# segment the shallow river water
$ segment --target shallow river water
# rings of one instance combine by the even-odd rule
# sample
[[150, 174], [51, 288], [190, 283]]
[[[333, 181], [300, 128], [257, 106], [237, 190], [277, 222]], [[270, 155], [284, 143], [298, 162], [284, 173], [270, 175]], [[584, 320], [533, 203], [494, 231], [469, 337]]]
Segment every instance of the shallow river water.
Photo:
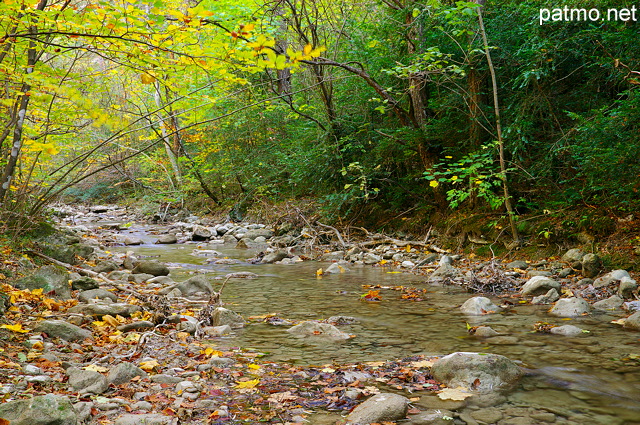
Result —
[[[546, 312], [550, 306], [519, 305], [517, 298], [508, 313], [471, 317], [460, 313], [459, 306], [472, 295], [457, 287], [427, 285], [425, 277], [380, 267], [352, 266], [347, 273], [317, 278], [315, 271], [327, 263], [306, 262], [289, 265], [252, 265], [244, 261], [255, 255], [256, 251], [235, 249], [224, 245], [208, 245], [206, 249], [214, 249], [227, 257], [241, 260], [240, 264], [228, 265], [205, 264], [207, 258], [193, 255], [196, 244], [152, 245], [155, 238], [142, 227], [131, 231], [146, 243], [136, 247], [118, 247], [111, 250], [133, 251], [140, 256], [150, 256], [173, 266], [171, 276], [176, 281], [184, 280], [193, 274], [205, 271], [212, 277], [248, 270], [261, 276], [257, 279], [232, 279], [226, 285], [222, 297], [227, 307], [246, 317], [277, 313], [278, 317], [295, 321], [321, 319], [336, 315], [354, 316], [360, 322], [340, 328], [356, 337], [344, 342], [315, 341], [295, 338], [286, 333], [287, 327], [260, 323], [248, 325], [233, 338], [211, 341], [216, 346], [251, 348], [266, 354], [267, 360], [309, 365], [391, 360], [417, 354], [443, 355], [458, 351], [487, 352], [504, 355], [534, 371], [533, 375], [525, 378], [519, 388], [507, 396], [513, 406], [534, 406], [570, 418], [579, 423], [600, 424], [640, 424], [640, 333], [628, 331], [611, 322], [620, 316], [600, 314], [568, 320], [551, 317]], [[401, 300], [399, 291], [381, 289], [381, 302], [363, 302], [360, 297], [366, 284], [393, 286], [400, 285], [427, 289], [426, 300], [419, 302]], [[574, 338], [532, 332], [533, 324], [540, 321], [560, 324], [573, 324], [590, 332]], [[483, 340], [468, 335], [467, 323], [472, 326], [488, 325], [506, 336]], [[499, 305], [500, 299], [490, 297]]]

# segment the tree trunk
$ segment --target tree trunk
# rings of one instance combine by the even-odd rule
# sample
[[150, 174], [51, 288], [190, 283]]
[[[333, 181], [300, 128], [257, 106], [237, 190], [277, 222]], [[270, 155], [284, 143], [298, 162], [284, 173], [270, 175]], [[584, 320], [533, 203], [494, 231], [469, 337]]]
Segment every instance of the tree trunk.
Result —
[[505, 206], [509, 219], [512, 234], [514, 242], [519, 242], [519, 236], [515, 220], [515, 214], [512, 207], [510, 193], [509, 195], [506, 165], [504, 150], [504, 141], [502, 135], [501, 119], [497, 83], [495, 71], [491, 56], [485, 27], [482, 14], [482, 8], [478, 8], [478, 13], [479, 25], [482, 37], [486, 57], [491, 76], [495, 116], [496, 128], [498, 140], [500, 169], [501, 170], [503, 191]]
[[172, 148], [171, 143], [168, 137], [167, 126], [168, 124], [163, 116], [161, 108], [163, 107], [159, 81], [155, 81], [154, 86], [154, 97], [156, 105], [158, 109], [158, 119], [160, 123], [160, 126], [163, 142], [167, 156], [171, 165], [174, 175], [175, 183], [173, 179], [170, 179], [175, 188], [180, 188], [182, 178], [176, 155]]

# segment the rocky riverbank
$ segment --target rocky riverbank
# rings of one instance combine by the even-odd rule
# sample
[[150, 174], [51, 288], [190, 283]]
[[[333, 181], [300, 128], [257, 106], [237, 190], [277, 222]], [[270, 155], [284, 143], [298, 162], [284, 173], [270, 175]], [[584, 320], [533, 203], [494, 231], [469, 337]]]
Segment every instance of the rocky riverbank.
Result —
[[[186, 278], [173, 280], [181, 272], [176, 265], [144, 257], [122, 247], [151, 243], [187, 246], [213, 267], [242, 262], [217, 252], [225, 246], [257, 253], [247, 263], [291, 265], [321, 259], [316, 278], [347, 273], [354, 267], [384, 267], [394, 271], [425, 275], [425, 284], [465, 289], [477, 293], [460, 306], [460, 314], [470, 317], [506, 314], [519, 304], [549, 304], [549, 318], [580, 317], [604, 312], [619, 316], [618, 323], [631, 331], [640, 331], [640, 306], [636, 281], [625, 270], [603, 271], [598, 254], [573, 249], [560, 258], [534, 262], [477, 261], [441, 250], [435, 241], [406, 241], [370, 233], [356, 242], [332, 227], [315, 223], [299, 228], [284, 223], [274, 228], [265, 224], [217, 223], [189, 215], [167, 224], [156, 224], [143, 234], [133, 231], [141, 218], [134, 212], [114, 206], [97, 206], [84, 210], [60, 206], [57, 210], [60, 232], [42, 236], [33, 251], [19, 261], [24, 276], [3, 277], [2, 290], [7, 296], [0, 334], [3, 403], [0, 416], [14, 424], [38, 424], [114, 423], [118, 424], [225, 423], [348, 423], [471, 424], [599, 423], [598, 419], [567, 410], [507, 404], [503, 393], [513, 390], [527, 370], [503, 356], [458, 352], [444, 357], [414, 356], [399, 360], [314, 367], [271, 362], [258, 351], [240, 347], [218, 350], [209, 342], [219, 340], [233, 341], [236, 330], [260, 321], [287, 328], [292, 337], [322, 339], [333, 345], [352, 339], [348, 326], [359, 318], [346, 314], [321, 320], [294, 321], [274, 316], [251, 318], [240, 316], [224, 301], [226, 283], [260, 278], [259, 269], [209, 276], [197, 271]], [[575, 337], [587, 330], [572, 325], [556, 326], [541, 320], [532, 331]], [[488, 326], [470, 326], [469, 333], [483, 340], [506, 343], [511, 336], [501, 334]], [[376, 302], [381, 290], [399, 289], [370, 284], [362, 302]], [[401, 288], [403, 298], [421, 300], [424, 288]]]

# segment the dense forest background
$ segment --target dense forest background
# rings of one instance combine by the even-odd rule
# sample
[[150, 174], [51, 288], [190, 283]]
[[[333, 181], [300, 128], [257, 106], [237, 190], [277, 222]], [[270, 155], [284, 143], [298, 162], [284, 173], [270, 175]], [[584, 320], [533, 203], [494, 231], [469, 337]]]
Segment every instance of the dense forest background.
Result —
[[[0, 165], [3, 172], [0, 198], [4, 230], [26, 228], [53, 200], [96, 203], [136, 199], [137, 205], [167, 203], [214, 209], [221, 206], [240, 216], [253, 202], [311, 201], [327, 219], [376, 226], [399, 226], [410, 216], [417, 227], [457, 210], [513, 218], [518, 231], [549, 238], [559, 231], [546, 223], [532, 230], [520, 217], [539, 214], [557, 218], [558, 225], [576, 232], [589, 228], [608, 233], [615, 220], [637, 210], [640, 184], [639, 95], [640, 78], [638, 24], [632, 20], [539, 23], [539, 8], [560, 7], [547, 1], [491, 0], [482, 5], [473, 2], [393, 0], [332, 1], [328, 0], [188, 1], [5, 0], [0, 6]], [[620, 9], [634, 5], [632, 1], [565, 2], [575, 8]]]

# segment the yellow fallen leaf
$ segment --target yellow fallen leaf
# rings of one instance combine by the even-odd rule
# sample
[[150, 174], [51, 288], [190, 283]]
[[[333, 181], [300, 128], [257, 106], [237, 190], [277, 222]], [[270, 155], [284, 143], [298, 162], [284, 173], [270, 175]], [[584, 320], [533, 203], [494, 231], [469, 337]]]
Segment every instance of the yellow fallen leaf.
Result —
[[253, 380], [238, 382], [235, 388], [238, 389], [252, 389], [256, 387], [260, 382], [260, 380], [259, 379], [255, 379]]
[[324, 273], [322, 268], [318, 269], [316, 271], [316, 276], [318, 276], [318, 277], [323, 275]]
[[14, 325], [0, 325], [0, 328], [4, 328], [14, 332], [21, 333], [26, 333], [30, 331], [22, 328], [22, 324], [18, 323]]
[[406, 244], [405, 251], [408, 253], [412, 252], [411, 251], [411, 245], [408, 244], [407, 246]]
[[107, 372], [110, 370], [108, 368], [92, 364], [83, 368], [85, 370], [95, 371], [100, 373]]
[[455, 400], [460, 401], [465, 399], [474, 395], [462, 387], [455, 388], [446, 388], [438, 393], [438, 397], [443, 400]]
[[216, 350], [210, 347], [209, 347], [205, 349], [203, 353], [204, 354], [207, 356], [216, 357], [221, 357], [223, 356], [223, 352]]
[[626, 318], [624, 318], [620, 319], [611, 321], [611, 323], [620, 325], [624, 325], [626, 321]]
[[43, 350], [44, 348], [43, 342], [39, 341], [35, 341], [37, 342], [33, 343], [32, 348], [34, 350]]
[[249, 369], [258, 370], [262, 367], [261, 366], [256, 364], [249, 364], [248, 367]]
[[110, 315], [105, 315], [102, 317], [102, 321], [111, 326], [115, 327], [119, 326], [120, 323], [119, 322], [116, 318]]
[[141, 362], [139, 365], [140, 368], [145, 371], [148, 372], [152, 371], [160, 367], [160, 364], [155, 360], [151, 360], [149, 361]]
[[186, 341], [186, 340], [190, 335], [189, 333], [185, 332], [179, 332], [175, 335], [177, 339], [182, 341]]

